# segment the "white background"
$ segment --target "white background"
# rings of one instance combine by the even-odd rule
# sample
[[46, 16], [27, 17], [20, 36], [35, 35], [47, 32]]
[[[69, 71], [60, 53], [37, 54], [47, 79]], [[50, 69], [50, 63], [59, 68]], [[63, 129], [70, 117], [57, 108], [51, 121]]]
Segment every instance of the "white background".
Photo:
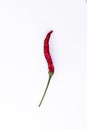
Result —
[[[63, 130], [87, 130], [87, 2], [84, 0], [0, 0], [0, 130]], [[52, 79], [48, 90], [45, 98], [41, 107], [39, 109], [38, 105], [42, 96], [44, 90], [48, 79], [48, 70], [46, 62], [43, 53], [43, 42], [46, 35], [52, 28], [54, 31], [50, 40], [50, 49], [55, 68], [55, 73]]]

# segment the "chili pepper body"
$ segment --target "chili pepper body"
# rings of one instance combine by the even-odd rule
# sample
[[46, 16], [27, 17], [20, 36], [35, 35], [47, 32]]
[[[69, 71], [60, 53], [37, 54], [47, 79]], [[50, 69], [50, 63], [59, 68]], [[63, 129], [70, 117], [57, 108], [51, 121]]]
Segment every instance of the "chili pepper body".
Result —
[[50, 72], [54, 72], [54, 68], [51, 56], [49, 50], [49, 41], [51, 34], [53, 31], [50, 31], [47, 35], [44, 41], [44, 55], [48, 64], [49, 73]]
[[39, 106], [40, 107], [44, 98], [48, 88], [51, 78], [54, 73], [54, 67], [52, 59], [50, 54], [49, 47], [49, 41], [51, 34], [53, 31], [50, 31], [46, 36], [46, 37], [44, 41], [44, 55], [48, 65], [48, 68], [49, 72], [48, 70], [49, 77], [46, 88], [43, 95], [41, 100]]

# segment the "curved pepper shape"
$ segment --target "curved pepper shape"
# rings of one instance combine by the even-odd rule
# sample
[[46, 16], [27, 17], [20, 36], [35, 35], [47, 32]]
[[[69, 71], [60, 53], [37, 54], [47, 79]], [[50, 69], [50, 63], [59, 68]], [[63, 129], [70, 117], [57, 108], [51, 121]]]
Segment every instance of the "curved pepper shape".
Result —
[[41, 100], [39, 106], [40, 107], [44, 98], [48, 88], [51, 78], [54, 73], [54, 67], [53, 63], [49, 50], [49, 41], [51, 34], [53, 31], [50, 31], [46, 36], [45, 40], [44, 41], [44, 55], [48, 65], [48, 68], [49, 72], [48, 70], [49, 77], [46, 88], [43, 95]]

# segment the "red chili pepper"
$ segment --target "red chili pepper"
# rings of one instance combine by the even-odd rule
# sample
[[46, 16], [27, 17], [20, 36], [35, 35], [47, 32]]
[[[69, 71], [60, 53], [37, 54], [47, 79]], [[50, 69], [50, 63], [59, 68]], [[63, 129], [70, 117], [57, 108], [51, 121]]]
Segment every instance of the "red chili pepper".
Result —
[[48, 88], [51, 78], [54, 73], [54, 67], [51, 56], [49, 50], [49, 41], [51, 34], [53, 31], [50, 31], [47, 35], [44, 41], [44, 55], [48, 64], [48, 68], [49, 72], [48, 70], [49, 77], [47, 85], [41, 100], [39, 106], [40, 107], [44, 98]]

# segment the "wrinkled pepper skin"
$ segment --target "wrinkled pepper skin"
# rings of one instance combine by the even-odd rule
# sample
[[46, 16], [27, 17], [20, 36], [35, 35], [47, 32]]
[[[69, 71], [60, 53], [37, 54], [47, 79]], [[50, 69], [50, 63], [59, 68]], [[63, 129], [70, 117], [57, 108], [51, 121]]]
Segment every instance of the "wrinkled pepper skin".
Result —
[[48, 64], [48, 65], [49, 72], [54, 72], [54, 67], [51, 56], [49, 50], [49, 41], [51, 34], [53, 31], [50, 31], [47, 35], [44, 41], [44, 55]]

